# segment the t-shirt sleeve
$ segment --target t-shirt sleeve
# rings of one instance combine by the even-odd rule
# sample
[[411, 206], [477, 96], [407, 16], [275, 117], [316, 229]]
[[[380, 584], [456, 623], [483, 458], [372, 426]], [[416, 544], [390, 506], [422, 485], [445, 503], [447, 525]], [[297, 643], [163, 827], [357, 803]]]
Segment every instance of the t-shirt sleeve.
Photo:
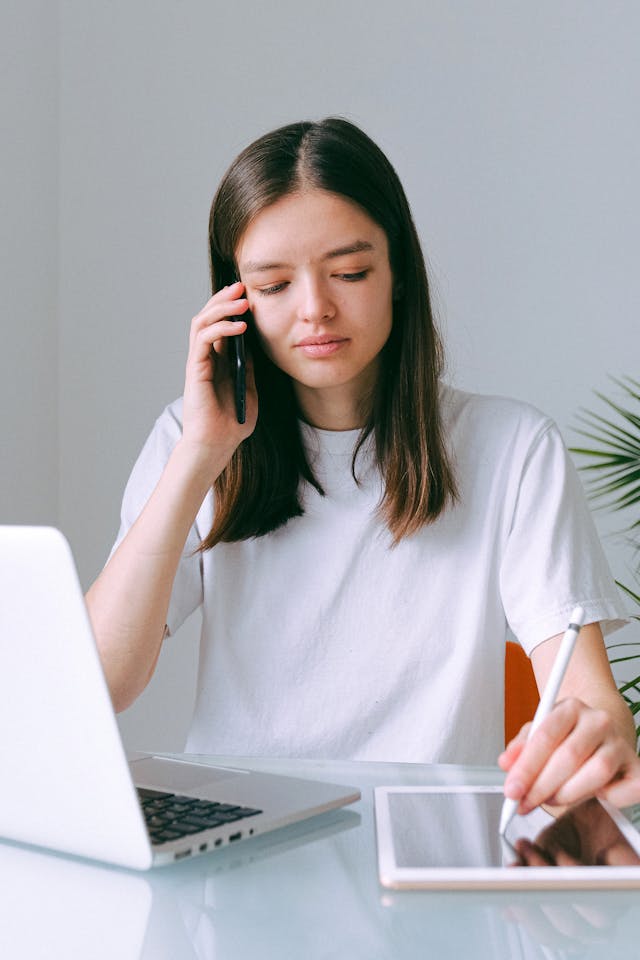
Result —
[[[139, 455], [125, 488], [122, 502], [119, 532], [111, 552], [111, 556], [136, 520], [156, 487], [173, 449], [182, 434], [181, 411], [181, 402], [177, 401], [165, 409], [156, 422]], [[192, 612], [202, 604], [203, 597], [202, 574], [202, 554], [197, 550], [202, 538], [196, 521], [189, 533], [175, 577], [167, 615], [167, 635], [174, 633]]]
[[606, 634], [626, 623], [626, 615], [622, 599], [608, 566], [577, 472], [555, 423], [547, 419], [532, 442], [522, 467], [511, 524], [500, 568], [500, 584], [503, 603], [509, 626], [528, 654], [540, 642], [565, 631], [573, 608], [578, 604], [585, 609], [586, 623], [599, 622]]

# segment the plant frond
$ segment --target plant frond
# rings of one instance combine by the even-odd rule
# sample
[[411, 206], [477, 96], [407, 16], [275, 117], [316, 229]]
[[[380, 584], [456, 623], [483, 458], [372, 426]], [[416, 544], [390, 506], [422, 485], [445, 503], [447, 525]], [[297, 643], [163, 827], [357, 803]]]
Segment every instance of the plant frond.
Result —
[[596, 391], [596, 395], [606, 404], [617, 412], [624, 419], [638, 429], [640, 429], [640, 417], [616, 403], [605, 395]]
[[[616, 580], [617, 586], [622, 590], [632, 599], [640, 606], [640, 595], [637, 594], [624, 584]], [[640, 616], [634, 616], [633, 619], [640, 619]], [[639, 524], [634, 524], [635, 527]], [[640, 521], [637, 522], [640, 523]]]
[[[640, 442], [630, 433], [619, 428], [617, 424], [612, 424], [603, 418], [599, 418], [602, 422], [595, 422], [595, 417], [592, 413], [591, 418], [577, 415], [576, 420], [590, 428], [588, 431], [576, 426], [576, 432], [596, 441], [599, 445], [604, 444], [605, 446], [623, 450], [633, 457], [640, 457]], [[609, 425], [614, 429], [605, 429]]]
[[[603, 501], [600, 505], [617, 512], [640, 505], [640, 415], [624, 400], [618, 403], [598, 390], [594, 394], [610, 411], [614, 411], [620, 421], [582, 407], [576, 417], [579, 425], [574, 428], [577, 435], [590, 442], [569, 449], [572, 454], [590, 461], [579, 465], [579, 470], [585, 473], [587, 494], [591, 501]], [[634, 717], [640, 716], [640, 675], [618, 685], [618, 690]], [[607, 646], [607, 654], [612, 665], [640, 660], [640, 652], [632, 652], [640, 643], [632, 641]], [[610, 376], [610, 380], [633, 402], [640, 403], [640, 382], [626, 375], [621, 379]], [[617, 580], [618, 588], [640, 607], [640, 594]], [[636, 532], [640, 527], [640, 518], [635, 518], [628, 530]], [[612, 656], [613, 651], [626, 648], [619, 656]], [[640, 615], [632, 615], [631, 619], [640, 621]], [[634, 542], [635, 549], [640, 549], [640, 543]], [[635, 735], [640, 738], [640, 725]]]
[[631, 680], [625, 682], [618, 687], [618, 692], [623, 695], [629, 690], [633, 689], [640, 694], [640, 690], [638, 689], [637, 684], [640, 683], [640, 675]]
[[[613, 430], [617, 434], [624, 434], [629, 437], [632, 443], [637, 443], [637, 434], [621, 423], [618, 423], [614, 420], [610, 420], [594, 410], [586, 410], [583, 406], [581, 419], [586, 419], [595, 425], [601, 423]], [[596, 396], [609, 405], [624, 420], [637, 429], [640, 429], [640, 417], [636, 414], [607, 399], [602, 393], [596, 393]]]

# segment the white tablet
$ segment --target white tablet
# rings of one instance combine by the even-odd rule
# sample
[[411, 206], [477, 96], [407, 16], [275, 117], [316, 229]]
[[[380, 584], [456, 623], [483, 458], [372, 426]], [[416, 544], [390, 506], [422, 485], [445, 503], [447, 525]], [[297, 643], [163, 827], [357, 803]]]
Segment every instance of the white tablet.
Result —
[[375, 805], [379, 876], [381, 885], [395, 889], [464, 888], [628, 887], [640, 886], [640, 835], [628, 817], [604, 801], [589, 800], [572, 808], [557, 819], [539, 807], [526, 817], [515, 815], [503, 839], [498, 830], [503, 798], [501, 786], [388, 786], [375, 788]]

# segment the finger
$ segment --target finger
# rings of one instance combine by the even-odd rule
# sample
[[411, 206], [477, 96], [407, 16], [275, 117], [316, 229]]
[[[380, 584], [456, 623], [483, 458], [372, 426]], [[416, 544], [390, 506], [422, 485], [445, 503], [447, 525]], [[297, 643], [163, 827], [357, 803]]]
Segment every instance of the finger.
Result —
[[239, 335], [245, 332], [247, 328], [246, 322], [242, 320], [222, 320], [202, 328], [193, 336], [190, 346], [188, 361], [198, 362], [209, 359], [212, 347], [217, 354], [223, 352], [223, 344], [225, 339]]
[[[204, 311], [193, 319], [190, 331], [190, 346], [194, 343], [197, 338], [205, 331], [225, 321], [238, 322], [246, 311], [248, 307], [248, 300], [241, 298], [233, 301], [229, 305], [221, 309], [219, 304], [215, 310]], [[234, 317], [239, 319], [234, 321]]]
[[241, 296], [244, 291], [243, 285], [239, 282], [222, 288], [214, 293], [205, 303], [196, 315], [197, 317], [213, 309], [214, 310], [218, 308], [222, 305], [229, 304], [235, 299]]
[[589, 759], [585, 761], [573, 776], [566, 778], [566, 782], [557, 788], [551, 802], [562, 804], [572, 804], [592, 796], [606, 789], [613, 779], [619, 776], [622, 760], [615, 743], [605, 743], [596, 750]]
[[516, 736], [507, 744], [504, 750], [498, 757], [498, 763], [503, 770], [508, 770], [521, 754], [528, 739], [531, 723], [525, 723]]
[[515, 847], [525, 866], [548, 866], [553, 865], [553, 860], [547, 853], [525, 838], [521, 838], [515, 843]]
[[529, 792], [541, 773], [549, 758], [574, 728], [577, 722], [579, 712], [577, 701], [565, 700], [556, 705], [549, 715], [529, 737], [517, 760], [513, 765], [505, 781], [504, 790], [506, 796], [516, 800], [522, 800]]
[[220, 291], [206, 303], [204, 307], [192, 318], [190, 329], [190, 337], [196, 336], [201, 329], [230, 316], [237, 316], [243, 314], [248, 308], [248, 299], [239, 295], [242, 291], [239, 284], [234, 296], [229, 296], [226, 291]]
[[[577, 722], [564, 739], [547, 739], [534, 743], [535, 737], [530, 741], [535, 755], [533, 761], [539, 769], [536, 777], [522, 796], [523, 809], [529, 810], [546, 801], [555, 804], [573, 803], [592, 795], [599, 788], [610, 781], [620, 768], [620, 752], [623, 742], [613, 731], [613, 726], [606, 712], [584, 708], [578, 712]], [[565, 729], [564, 725], [556, 728], [558, 732]], [[528, 762], [528, 758], [523, 753], [522, 761]]]
[[247, 331], [247, 325], [245, 321], [237, 320], [239, 321], [233, 321], [233, 327], [230, 332], [221, 337], [217, 337], [211, 344], [211, 348], [215, 354], [221, 355], [227, 351], [227, 341], [233, 337], [238, 336]]
[[241, 281], [237, 281], [229, 285], [223, 287], [213, 293], [200, 312], [207, 310], [211, 306], [224, 302], [233, 300], [235, 298], [239, 297], [244, 290], [244, 285]]
[[614, 806], [623, 807], [640, 802], [640, 761], [629, 746], [629, 760], [620, 770], [618, 776], [614, 778], [603, 788], [598, 790], [597, 794], [611, 802]]
[[565, 804], [574, 804], [597, 794], [623, 806], [638, 801], [640, 782], [635, 755], [627, 742], [621, 737], [613, 734], [592, 753], [576, 771], [573, 776], [565, 777], [565, 781], [549, 799], [552, 803]]
[[620, 842], [609, 847], [599, 859], [599, 863], [605, 864], [611, 866], [622, 866], [633, 865], [637, 866], [640, 861], [637, 853], [635, 853], [627, 842], [620, 841]]

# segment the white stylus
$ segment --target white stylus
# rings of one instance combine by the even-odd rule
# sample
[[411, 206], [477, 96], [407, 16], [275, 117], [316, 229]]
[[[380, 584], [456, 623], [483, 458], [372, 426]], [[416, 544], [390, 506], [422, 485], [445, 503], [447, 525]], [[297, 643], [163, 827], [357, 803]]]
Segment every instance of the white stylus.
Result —
[[[584, 622], [585, 613], [582, 607], [578, 606], [572, 611], [570, 623], [562, 639], [546, 685], [533, 719], [527, 739], [531, 736], [553, 708], [580, 630]], [[505, 798], [502, 809], [499, 830], [500, 835], [504, 834], [519, 805], [520, 800]]]

